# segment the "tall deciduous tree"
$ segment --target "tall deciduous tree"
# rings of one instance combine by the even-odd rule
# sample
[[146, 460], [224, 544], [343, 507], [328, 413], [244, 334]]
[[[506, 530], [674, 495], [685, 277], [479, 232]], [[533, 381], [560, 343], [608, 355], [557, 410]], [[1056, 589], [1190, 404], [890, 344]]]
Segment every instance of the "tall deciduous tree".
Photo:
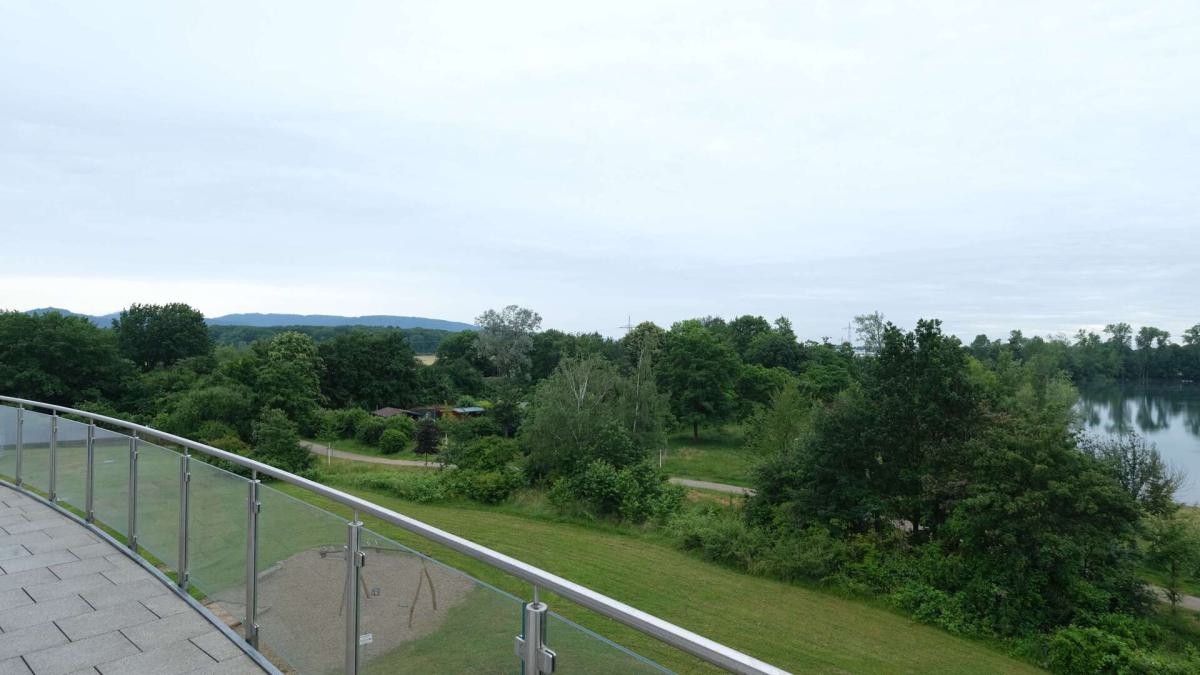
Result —
[[[665, 406], [657, 392], [650, 369], [626, 377], [608, 360], [592, 357], [563, 359], [555, 373], [537, 385], [520, 438], [531, 454], [531, 468], [539, 475], [564, 475], [572, 473], [610, 451], [614, 445], [628, 446], [636, 457], [642, 457], [661, 440]], [[630, 453], [622, 452], [627, 460]]]
[[1172, 612], [1183, 596], [1182, 585], [1188, 577], [1200, 577], [1200, 528], [1190, 519], [1177, 513], [1150, 519], [1147, 524], [1145, 536], [1147, 543], [1146, 562], [1154, 569], [1163, 575], [1165, 593], [1172, 606]]
[[694, 321], [685, 321], [675, 325], [665, 336], [658, 372], [664, 389], [669, 393], [672, 410], [677, 420], [692, 427], [694, 438], [698, 438], [698, 429], [701, 424], [713, 424], [727, 419], [734, 409], [733, 400], [734, 387], [740, 366], [738, 358], [731, 347], [719, 340], [704, 326]]
[[159, 366], [169, 366], [184, 358], [210, 354], [213, 349], [213, 343], [202, 313], [183, 303], [172, 303], [164, 305], [140, 304], [135, 303], [121, 312], [118, 318], [113, 320], [113, 329], [121, 352], [143, 370], [147, 371]]
[[531, 363], [530, 356], [533, 346], [533, 337], [540, 329], [541, 317], [534, 311], [510, 304], [501, 311], [488, 310], [475, 319], [480, 328], [477, 344], [478, 354], [494, 366], [500, 376], [517, 380], [528, 380]]
[[853, 320], [855, 334], [868, 354], [877, 354], [882, 347], [885, 326], [884, 315], [878, 311], [867, 314], [855, 316]]
[[256, 373], [258, 398], [262, 407], [279, 409], [300, 426], [301, 431], [307, 432], [317, 429], [317, 411], [321, 400], [320, 379], [322, 364], [315, 344], [310, 337], [296, 332], [285, 332], [275, 337], [258, 349], [259, 362]]

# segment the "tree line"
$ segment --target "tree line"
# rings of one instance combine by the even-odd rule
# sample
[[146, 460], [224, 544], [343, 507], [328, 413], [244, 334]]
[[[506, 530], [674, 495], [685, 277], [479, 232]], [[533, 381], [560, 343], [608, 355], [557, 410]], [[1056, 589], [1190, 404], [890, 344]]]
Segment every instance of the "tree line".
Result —
[[982, 362], [995, 363], [1002, 359], [1033, 362], [1043, 370], [1068, 372], [1076, 383], [1099, 383], [1158, 380], [1165, 381], [1200, 381], [1200, 323], [1182, 332], [1180, 343], [1172, 342], [1170, 332], [1151, 326], [1142, 326], [1135, 332], [1129, 323], [1107, 324], [1101, 333], [1082, 329], [1071, 339], [1062, 336], [1045, 338], [1039, 336], [1025, 337], [1020, 330], [1013, 330], [1005, 340], [990, 339], [985, 335], [978, 335], [969, 346], [970, 353]]
[[[856, 321], [865, 354], [844, 344], [798, 340], [789, 320], [749, 316], [684, 320], [665, 328], [642, 322], [620, 339], [542, 329], [540, 315], [515, 305], [478, 316], [479, 330], [447, 335], [438, 346], [435, 364], [419, 365], [403, 332], [349, 331], [319, 342], [297, 330], [275, 333], [242, 347], [216, 346], [199, 313], [184, 305], [133, 305], [106, 330], [60, 315], [0, 314], [0, 388], [9, 393], [120, 415], [299, 471], [311, 471], [311, 455], [296, 443], [300, 436], [351, 437], [389, 448], [413, 443], [458, 468], [430, 474], [363, 472], [316, 476], [417, 501], [457, 498], [498, 503], [519, 490], [539, 490], [558, 508], [581, 517], [657, 523], [684, 549], [748, 572], [824, 585], [876, 598], [949, 631], [999, 640], [1022, 655], [1058, 672], [1194, 672], [1200, 664], [1194, 627], [1162, 614], [1139, 572], [1145, 566], [1161, 571], [1170, 599], [1200, 567], [1200, 537], [1173, 499], [1181, 477], [1138, 437], [1087, 438], [1074, 425], [1075, 381], [1123, 373], [1128, 364], [1155, 363], [1151, 354], [1192, 354], [1194, 334], [1177, 346], [1157, 334], [1140, 341], [1119, 325], [1098, 346], [1014, 335], [1006, 343], [977, 339], [967, 347], [931, 319], [905, 331], [873, 313]], [[742, 506], [687, 502], [652, 460], [671, 429], [698, 430], [729, 422], [746, 426], [746, 460], [756, 462], [755, 495]], [[489, 410], [484, 418], [423, 423], [386, 422], [366, 412], [385, 405], [404, 407], [433, 402], [478, 403]], [[1117, 356], [1113, 371], [1073, 365], [1092, 349]]]

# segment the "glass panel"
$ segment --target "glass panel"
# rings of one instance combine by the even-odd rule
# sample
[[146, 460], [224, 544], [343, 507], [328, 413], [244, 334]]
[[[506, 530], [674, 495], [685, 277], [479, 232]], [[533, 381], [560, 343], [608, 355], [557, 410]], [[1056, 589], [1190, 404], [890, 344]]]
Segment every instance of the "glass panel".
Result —
[[307, 674], [343, 672], [345, 656], [345, 549], [348, 533], [346, 520], [269, 487], [260, 486], [260, 499], [258, 569], [258, 596], [260, 639], [266, 653], [285, 660], [290, 669]]
[[194, 455], [190, 461], [189, 516], [189, 569], [191, 582], [208, 597], [206, 603], [216, 603], [225, 613], [239, 620], [245, 616], [245, 556], [247, 533], [247, 480], [241, 477], [205, 463]]
[[180, 482], [181, 454], [143, 440], [138, 446], [137, 525], [137, 544], [172, 571], [177, 568], [180, 503]]
[[364, 672], [380, 674], [399, 672], [443, 672], [515, 674], [520, 672], [520, 662], [514, 651], [514, 638], [521, 633], [522, 601], [416, 552], [364, 527], [359, 542], [367, 557], [360, 588], [360, 659]]
[[24, 422], [22, 428], [22, 480], [24, 484], [44, 494], [49, 491], [49, 455], [51, 416], [26, 409], [23, 416]]
[[119, 534], [128, 536], [128, 493], [130, 437], [97, 427], [94, 442], [94, 508], [96, 520]]
[[17, 415], [15, 407], [7, 405], [0, 405], [0, 475], [11, 482], [15, 480], [16, 426]]
[[583, 627], [550, 611], [544, 643], [557, 654], [555, 675], [596, 674], [623, 675], [629, 673], [667, 673], [672, 672], [630, 651]]
[[86, 442], [88, 425], [76, 421], [60, 418], [58, 422], [57, 445], [57, 496], [60, 501], [70, 505], [81, 511], [86, 508]]

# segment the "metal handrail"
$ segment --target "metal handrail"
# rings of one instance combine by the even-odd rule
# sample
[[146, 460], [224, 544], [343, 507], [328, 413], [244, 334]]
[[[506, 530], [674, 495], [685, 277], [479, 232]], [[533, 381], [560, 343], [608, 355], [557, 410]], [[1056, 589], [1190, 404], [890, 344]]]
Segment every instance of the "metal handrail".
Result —
[[774, 675], [787, 673], [781, 669], [585, 587], [496, 551], [353, 495], [243, 456], [149, 427], [107, 416], [48, 403], [0, 395], [0, 401], [77, 416], [134, 432], [135, 437], [148, 435], [179, 446], [227, 461], [318, 494], [364, 514], [370, 515], [489, 565], [541, 588], [552, 591], [563, 597], [709, 663], [735, 673]]

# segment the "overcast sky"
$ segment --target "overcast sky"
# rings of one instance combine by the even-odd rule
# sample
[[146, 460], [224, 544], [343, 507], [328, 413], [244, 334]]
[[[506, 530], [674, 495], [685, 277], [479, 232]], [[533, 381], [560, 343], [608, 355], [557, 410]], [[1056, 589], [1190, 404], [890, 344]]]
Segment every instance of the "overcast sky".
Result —
[[484, 309], [517, 302], [541, 312], [547, 327], [618, 334], [627, 317], [664, 324], [698, 315], [789, 315], [803, 338], [842, 337], [852, 315], [876, 309], [901, 324], [938, 316], [959, 335], [1068, 332], [1120, 320], [1180, 331], [1200, 318], [1200, 2], [965, 3], [549, 2], [70, 2], [0, 0], [0, 307], [22, 309], [50, 305], [99, 314], [136, 302], [187, 301], [211, 316], [239, 311], [418, 315], [469, 321]]

